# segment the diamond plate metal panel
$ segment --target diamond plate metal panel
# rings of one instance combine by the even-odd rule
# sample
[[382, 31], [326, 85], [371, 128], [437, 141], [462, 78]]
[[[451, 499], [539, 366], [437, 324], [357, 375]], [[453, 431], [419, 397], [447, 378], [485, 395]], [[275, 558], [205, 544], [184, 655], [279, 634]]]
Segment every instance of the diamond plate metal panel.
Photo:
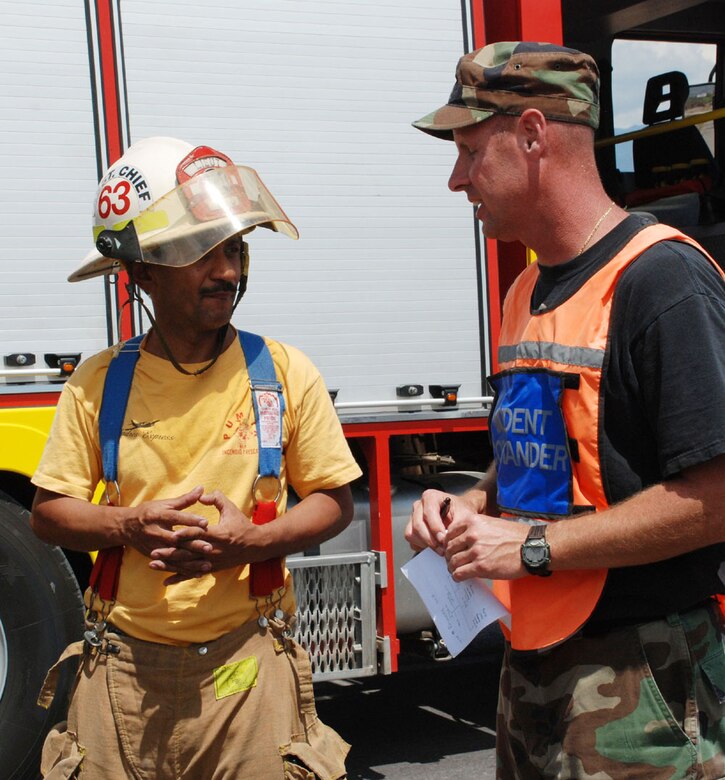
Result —
[[375, 553], [367, 552], [331, 555], [288, 558], [287, 565], [293, 576], [297, 605], [297, 623], [294, 638], [310, 653], [314, 681], [366, 676], [376, 674]]

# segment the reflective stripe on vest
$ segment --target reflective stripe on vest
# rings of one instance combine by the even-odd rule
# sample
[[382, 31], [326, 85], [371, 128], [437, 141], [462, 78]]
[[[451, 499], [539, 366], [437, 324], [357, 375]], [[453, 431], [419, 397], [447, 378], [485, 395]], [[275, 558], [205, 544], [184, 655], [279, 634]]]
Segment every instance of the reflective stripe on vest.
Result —
[[[580, 511], [601, 511], [608, 507], [601, 474], [599, 433], [602, 372], [607, 353], [612, 301], [620, 274], [641, 254], [659, 241], [674, 240], [688, 243], [703, 253], [722, 274], [716, 262], [690, 238], [666, 225], [650, 225], [634, 236], [625, 247], [565, 302], [549, 312], [531, 315], [529, 306], [539, 273], [535, 264], [528, 267], [514, 283], [506, 298], [498, 355], [501, 372], [490, 379], [497, 392], [491, 415], [491, 430], [498, 476], [498, 500], [502, 513], [555, 521]], [[603, 591], [607, 569], [555, 572], [547, 579], [529, 575], [513, 581], [495, 581], [493, 590], [511, 612], [511, 628], [502, 627], [515, 649], [530, 650], [553, 646], [575, 633], [590, 617]], [[558, 392], [560, 378], [578, 377], [578, 388], [562, 384]], [[563, 463], [565, 449], [570, 463]]]

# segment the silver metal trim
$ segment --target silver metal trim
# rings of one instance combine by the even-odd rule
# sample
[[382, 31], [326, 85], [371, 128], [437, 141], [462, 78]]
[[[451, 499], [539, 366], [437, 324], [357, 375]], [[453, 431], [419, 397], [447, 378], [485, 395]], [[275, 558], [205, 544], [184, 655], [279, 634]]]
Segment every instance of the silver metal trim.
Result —
[[387, 588], [388, 584], [387, 555], [385, 551], [375, 551], [376, 559], [376, 567], [375, 571], [376, 585], [382, 589]]
[[58, 368], [39, 368], [0, 368], [0, 378], [6, 378], [15, 379], [29, 377], [52, 377], [61, 378], [63, 375]]
[[[340, 410], [362, 408], [373, 408], [402, 407], [411, 406], [415, 407], [426, 406], [444, 406], [446, 403], [445, 399], [416, 397], [411, 399], [398, 399], [378, 400], [347, 402], [334, 402], [335, 409]], [[451, 405], [450, 408], [453, 409], [463, 404], [475, 404], [483, 406], [490, 405], [493, 401], [493, 396], [482, 396], [476, 397], [458, 398], [455, 406]]]

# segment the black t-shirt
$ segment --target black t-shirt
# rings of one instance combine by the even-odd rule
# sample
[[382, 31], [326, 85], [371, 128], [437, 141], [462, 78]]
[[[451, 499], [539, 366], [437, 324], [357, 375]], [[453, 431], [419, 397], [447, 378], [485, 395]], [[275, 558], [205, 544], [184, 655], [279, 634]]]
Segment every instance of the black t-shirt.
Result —
[[[687, 468], [707, 461], [725, 451], [725, 284], [710, 262], [697, 250], [681, 242], [669, 241], [656, 244], [634, 261], [622, 274], [615, 290], [610, 326], [609, 345], [604, 365], [600, 452], [604, 489], [609, 504], [616, 503]], [[589, 624], [596, 627], [620, 622], [657, 617], [699, 603], [711, 594], [725, 591], [718, 569], [725, 558], [725, 545], [720, 544], [655, 564], [610, 570], [603, 595]], [[532, 313], [551, 310], [565, 301], [651, 220], [641, 215], [631, 215], [578, 258], [556, 267], [542, 267], [532, 300]]]

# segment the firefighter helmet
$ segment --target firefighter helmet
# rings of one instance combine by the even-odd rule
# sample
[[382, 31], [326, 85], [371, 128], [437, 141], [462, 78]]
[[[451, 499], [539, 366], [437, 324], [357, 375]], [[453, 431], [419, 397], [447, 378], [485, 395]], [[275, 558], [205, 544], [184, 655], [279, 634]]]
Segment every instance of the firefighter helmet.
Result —
[[224, 240], [239, 233], [247, 233], [259, 225], [298, 239], [298, 231], [252, 168], [235, 165], [229, 157], [206, 146], [196, 147], [174, 138], [152, 137], [133, 144], [120, 159], [109, 168], [99, 183], [94, 204], [93, 234], [95, 249], [88, 254], [81, 267], [68, 276], [70, 282], [119, 271], [121, 262], [139, 261], [178, 267], [192, 264]]

